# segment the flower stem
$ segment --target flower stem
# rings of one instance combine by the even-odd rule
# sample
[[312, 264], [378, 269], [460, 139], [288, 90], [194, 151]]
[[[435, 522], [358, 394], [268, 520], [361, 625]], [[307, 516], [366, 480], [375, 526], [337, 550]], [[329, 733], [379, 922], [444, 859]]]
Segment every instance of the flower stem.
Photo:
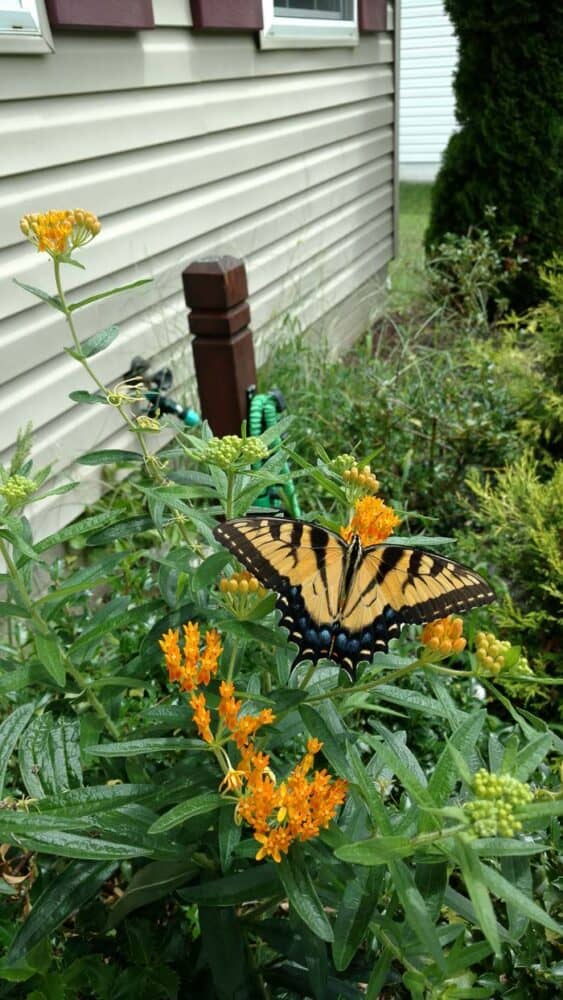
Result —
[[380, 676], [366, 683], [349, 687], [338, 687], [317, 695], [314, 695], [308, 699], [309, 703], [319, 702], [328, 699], [343, 697], [361, 692], [370, 691], [383, 684], [392, 683], [412, 673], [420, 667], [424, 667], [428, 666], [427, 662], [422, 658], [418, 658], [412, 663]]

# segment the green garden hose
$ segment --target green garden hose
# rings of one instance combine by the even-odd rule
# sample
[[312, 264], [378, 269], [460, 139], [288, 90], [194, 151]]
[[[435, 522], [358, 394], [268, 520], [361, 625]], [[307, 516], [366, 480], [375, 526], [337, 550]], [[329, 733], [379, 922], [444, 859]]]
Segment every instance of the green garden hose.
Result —
[[[273, 393], [253, 395], [249, 403], [248, 427], [250, 436], [258, 436], [278, 422], [281, 407], [280, 399]], [[284, 485], [280, 487], [283, 491], [287, 507], [292, 517], [300, 518], [301, 514], [294, 484], [290, 476], [289, 464], [285, 463], [282, 470], [288, 478]], [[257, 506], [265, 507], [280, 506], [275, 487], [267, 490], [255, 502]], [[275, 444], [281, 443], [279, 438]]]

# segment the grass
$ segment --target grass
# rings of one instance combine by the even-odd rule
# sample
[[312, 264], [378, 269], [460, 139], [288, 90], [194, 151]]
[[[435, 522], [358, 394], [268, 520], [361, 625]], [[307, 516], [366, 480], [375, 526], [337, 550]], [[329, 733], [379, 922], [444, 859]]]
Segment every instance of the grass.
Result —
[[389, 273], [391, 292], [387, 307], [392, 311], [401, 310], [409, 306], [412, 301], [422, 293], [424, 282], [422, 270], [424, 261], [423, 238], [428, 222], [430, 211], [431, 184], [415, 183], [400, 183], [399, 254], [390, 266]]

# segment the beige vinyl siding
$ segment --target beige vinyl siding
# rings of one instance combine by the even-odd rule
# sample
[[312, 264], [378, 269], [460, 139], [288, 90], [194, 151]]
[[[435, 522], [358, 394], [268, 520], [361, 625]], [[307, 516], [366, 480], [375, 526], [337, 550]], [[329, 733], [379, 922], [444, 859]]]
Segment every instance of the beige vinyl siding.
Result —
[[[34, 457], [39, 465], [53, 462], [63, 482], [79, 454], [91, 448], [132, 445], [110, 407], [75, 406], [67, 395], [75, 388], [90, 388], [76, 363], [64, 352], [69, 337], [62, 317], [12, 283], [12, 277], [52, 290], [50, 262], [19, 237], [18, 221], [23, 212], [80, 205], [101, 216], [102, 234], [80, 254], [87, 271], [67, 267], [64, 278], [71, 298], [83, 297], [148, 275], [153, 283], [76, 313], [81, 339], [114, 322], [120, 325], [120, 337], [92, 362], [99, 377], [108, 384], [118, 379], [136, 353], [173, 363], [193, 397], [191, 355], [181, 283], [181, 270], [195, 258], [225, 252], [244, 258], [248, 270], [251, 312], [259, 358], [280, 330], [280, 316], [287, 310], [305, 327], [330, 314], [330, 334], [341, 343], [361, 332], [373, 303], [374, 280], [391, 257], [393, 245], [394, 105], [392, 32], [363, 36], [357, 48], [260, 52], [252, 34], [196, 33], [190, 30], [189, 4], [176, 0], [155, 0], [156, 30], [136, 33], [56, 32], [54, 56], [0, 58], [0, 461], [8, 456], [19, 427], [31, 419], [35, 427]], [[42, 506], [39, 534], [69, 520], [96, 491], [97, 470], [87, 470], [86, 488]]]
[[401, 180], [414, 181], [433, 180], [437, 172], [443, 150], [456, 127], [455, 102], [452, 83], [457, 61], [457, 42], [454, 31], [442, 0], [402, 0], [401, 7], [400, 117], [400, 131], [399, 148]]

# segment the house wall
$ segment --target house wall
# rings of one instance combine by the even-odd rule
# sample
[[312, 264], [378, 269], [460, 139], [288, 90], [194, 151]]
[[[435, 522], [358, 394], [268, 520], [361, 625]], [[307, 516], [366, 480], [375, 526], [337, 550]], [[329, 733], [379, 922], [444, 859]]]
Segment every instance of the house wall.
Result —
[[457, 63], [457, 40], [442, 0], [401, 0], [401, 35], [399, 143], [400, 180], [413, 181], [432, 181], [438, 170], [442, 153], [456, 125], [454, 95], [452, 85], [453, 76]]
[[[393, 251], [394, 80], [392, 31], [363, 35], [357, 48], [260, 51], [252, 34], [193, 31], [188, 0], [154, 0], [156, 30], [133, 33], [54, 31], [55, 55], [0, 57], [0, 462], [8, 457], [19, 427], [32, 419], [35, 429], [34, 457], [39, 466], [53, 462], [62, 481], [71, 476], [73, 460], [91, 448], [132, 446], [111, 408], [74, 405], [68, 392], [91, 387], [64, 347], [70, 343], [63, 317], [13, 284], [12, 278], [53, 290], [49, 258], [35, 252], [20, 235], [18, 221], [23, 213], [61, 207], [84, 207], [101, 217], [102, 234], [79, 255], [87, 270], [65, 268], [66, 287], [76, 299], [149, 275], [153, 283], [76, 313], [80, 339], [116, 322], [121, 336], [91, 363], [104, 383], [117, 380], [137, 353], [173, 364], [177, 379], [188, 387], [194, 382], [180, 271], [195, 258], [224, 252], [243, 257], [247, 265], [253, 326], [259, 358], [280, 332], [283, 316], [289, 314], [305, 327], [322, 319], [334, 339], [342, 342], [365, 329], [376, 283]], [[81, 489], [41, 505], [37, 529], [41, 535], [70, 520], [99, 491], [98, 470], [81, 467]]]

